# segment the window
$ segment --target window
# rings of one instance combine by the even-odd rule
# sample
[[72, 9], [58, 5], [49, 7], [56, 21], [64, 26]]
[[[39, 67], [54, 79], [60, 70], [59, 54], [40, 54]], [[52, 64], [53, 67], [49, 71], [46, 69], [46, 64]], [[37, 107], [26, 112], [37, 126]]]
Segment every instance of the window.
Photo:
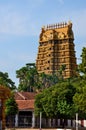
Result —
[[47, 62], [50, 63], [50, 61]]
[[57, 44], [59, 42], [56, 40], [54, 40], [54, 44]]

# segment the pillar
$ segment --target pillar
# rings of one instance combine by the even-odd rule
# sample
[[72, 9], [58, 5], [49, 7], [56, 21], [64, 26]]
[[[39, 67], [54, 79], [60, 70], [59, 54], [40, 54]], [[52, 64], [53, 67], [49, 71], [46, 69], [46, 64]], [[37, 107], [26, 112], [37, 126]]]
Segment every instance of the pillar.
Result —
[[18, 127], [18, 114], [16, 114], [15, 117], [15, 127]]
[[35, 115], [33, 111], [32, 113], [32, 128], [36, 127], [35, 126]]

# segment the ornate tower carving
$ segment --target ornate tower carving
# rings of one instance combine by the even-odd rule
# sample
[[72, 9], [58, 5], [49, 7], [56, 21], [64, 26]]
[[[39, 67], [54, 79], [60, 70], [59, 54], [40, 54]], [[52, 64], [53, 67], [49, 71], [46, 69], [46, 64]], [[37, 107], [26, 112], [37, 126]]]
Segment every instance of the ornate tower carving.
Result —
[[39, 39], [39, 44], [37, 57], [36, 62], [36, 66], [39, 73], [41, 73], [43, 72], [47, 74], [51, 74], [55, 73], [59, 70], [62, 65], [66, 65], [66, 68], [64, 72], [63, 73], [64, 78], [68, 78], [76, 75], [76, 66], [77, 68], [75, 53], [74, 44], [73, 40], [74, 42], [74, 37], [72, 29], [72, 24], [71, 22], [65, 23], [64, 22], [62, 23], [52, 25], [48, 25], [43, 27], [42, 28]]

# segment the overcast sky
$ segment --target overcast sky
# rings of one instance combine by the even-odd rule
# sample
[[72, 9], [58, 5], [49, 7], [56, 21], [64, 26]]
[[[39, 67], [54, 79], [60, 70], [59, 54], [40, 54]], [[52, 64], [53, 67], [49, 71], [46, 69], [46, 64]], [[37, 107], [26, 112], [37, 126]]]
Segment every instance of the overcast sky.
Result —
[[[40, 32], [43, 25], [52, 24], [62, 22], [67, 22], [71, 20], [73, 24], [73, 30], [75, 39], [74, 41], [75, 45], [76, 57], [79, 58], [81, 54], [82, 47], [86, 47], [86, 0], [0, 0], [0, 71], [8, 73], [10, 78], [18, 85], [18, 79], [16, 79], [16, 70], [17, 70], [23, 67], [28, 63], [35, 62], [37, 54], [39, 37]], [[81, 61], [77, 60], [78, 64]]]

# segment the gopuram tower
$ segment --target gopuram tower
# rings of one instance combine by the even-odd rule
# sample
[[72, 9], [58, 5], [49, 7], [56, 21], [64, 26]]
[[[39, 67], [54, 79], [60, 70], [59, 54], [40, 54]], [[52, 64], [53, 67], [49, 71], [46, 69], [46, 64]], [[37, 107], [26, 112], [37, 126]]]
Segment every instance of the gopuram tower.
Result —
[[62, 65], [64, 65], [66, 66], [64, 72], [62, 73], [64, 78], [68, 78], [72, 77], [76, 75], [76, 67], [77, 67], [75, 54], [74, 41], [74, 35], [72, 29], [72, 23], [70, 22], [66, 23], [62, 22], [64, 23], [53, 24], [55, 25], [49, 25], [42, 27], [42, 28], [39, 39], [39, 44], [37, 57], [36, 62], [36, 66], [39, 74], [40, 73], [44, 72], [46, 74], [52, 74], [57, 73]]

